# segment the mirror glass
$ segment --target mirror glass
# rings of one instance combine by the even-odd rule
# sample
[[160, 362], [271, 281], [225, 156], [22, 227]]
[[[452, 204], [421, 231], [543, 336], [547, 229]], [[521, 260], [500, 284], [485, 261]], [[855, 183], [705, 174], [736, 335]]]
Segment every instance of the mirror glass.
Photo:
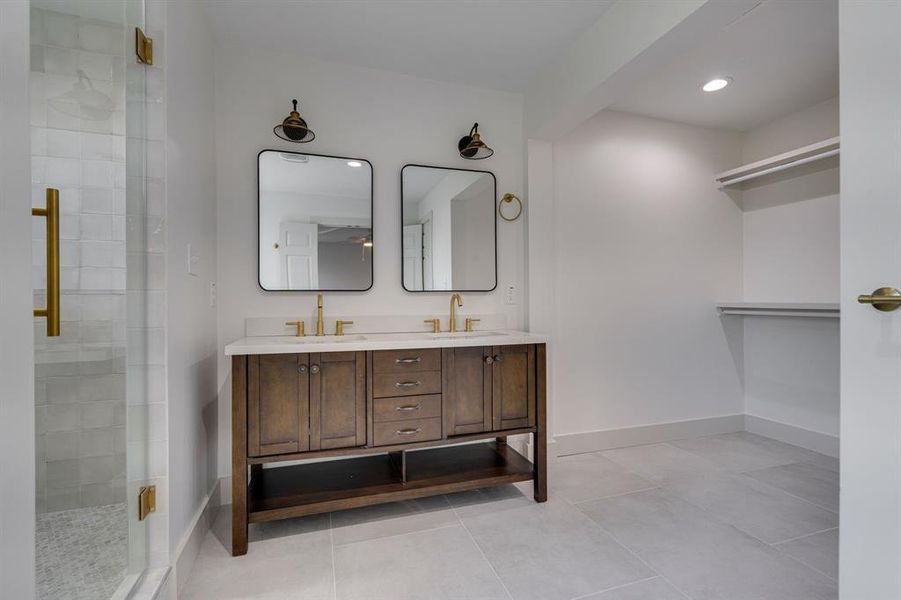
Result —
[[406, 165], [402, 171], [402, 236], [403, 286], [408, 291], [490, 291], [496, 288], [496, 180], [491, 172], [411, 165]]
[[362, 291], [371, 288], [373, 282], [372, 191], [372, 166], [367, 160], [306, 154], [272, 150], [265, 150], [258, 156], [259, 284], [266, 291]]

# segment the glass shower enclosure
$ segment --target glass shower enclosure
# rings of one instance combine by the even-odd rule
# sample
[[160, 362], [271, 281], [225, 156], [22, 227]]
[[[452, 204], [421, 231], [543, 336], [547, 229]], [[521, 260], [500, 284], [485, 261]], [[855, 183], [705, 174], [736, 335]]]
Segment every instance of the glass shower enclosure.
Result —
[[[155, 401], [152, 380], [159, 370], [146, 346], [149, 334], [147, 269], [146, 134], [146, 67], [135, 60], [135, 28], [144, 26], [143, 0], [31, 0], [31, 71], [32, 205], [37, 211], [33, 232], [34, 306], [49, 308], [58, 301], [59, 335], [43, 316], [35, 319], [36, 503], [36, 586], [38, 599], [95, 600], [126, 596], [147, 566], [147, 522], [138, 518], [138, 489], [148, 484], [146, 414]], [[58, 197], [58, 231], [46, 226], [42, 213], [50, 197]]]

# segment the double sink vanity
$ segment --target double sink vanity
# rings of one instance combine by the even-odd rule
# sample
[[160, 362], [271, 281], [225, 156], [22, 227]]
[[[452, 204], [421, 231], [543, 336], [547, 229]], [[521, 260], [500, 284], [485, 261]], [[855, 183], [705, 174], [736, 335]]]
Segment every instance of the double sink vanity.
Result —
[[[546, 338], [518, 331], [379, 333], [301, 337], [264, 336], [244, 338], [225, 347], [232, 359], [233, 495], [232, 554], [246, 554], [248, 524], [530, 480], [534, 482], [534, 500], [541, 502], [547, 499], [545, 370]], [[506, 436], [531, 433], [534, 464], [506, 444]], [[333, 460], [295, 464], [299, 460], [328, 457]]]
[[[546, 338], [505, 328], [499, 315], [470, 315], [459, 320], [455, 311], [464, 304], [459, 291], [489, 293], [497, 289], [497, 189], [492, 172], [408, 164], [401, 170], [401, 228], [396, 250], [401, 262], [404, 294], [441, 292], [452, 293], [446, 331], [438, 318], [342, 316], [325, 321], [322, 294], [318, 294], [315, 318], [247, 319], [244, 338], [224, 348], [232, 363], [233, 555], [248, 552], [248, 524], [532, 480], [536, 502], [547, 499], [546, 454]], [[390, 248], [389, 240], [373, 240], [372, 165], [361, 159], [265, 150], [258, 155], [258, 281], [261, 292], [365, 292], [374, 285], [373, 250]], [[507, 444], [508, 435], [531, 435], [532, 462]]]

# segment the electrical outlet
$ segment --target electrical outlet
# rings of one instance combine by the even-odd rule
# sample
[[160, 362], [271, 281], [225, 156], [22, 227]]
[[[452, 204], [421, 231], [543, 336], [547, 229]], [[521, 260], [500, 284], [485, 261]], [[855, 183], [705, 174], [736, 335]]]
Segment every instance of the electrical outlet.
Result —
[[517, 287], [513, 284], [508, 284], [505, 289], [505, 304], [510, 305], [517, 305]]

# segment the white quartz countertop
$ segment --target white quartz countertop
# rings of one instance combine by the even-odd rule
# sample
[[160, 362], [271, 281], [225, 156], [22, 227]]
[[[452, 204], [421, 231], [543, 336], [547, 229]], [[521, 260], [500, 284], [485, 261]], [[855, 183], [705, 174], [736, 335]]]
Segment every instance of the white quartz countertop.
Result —
[[497, 330], [492, 331], [425, 333], [383, 333], [347, 334], [343, 336], [328, 335], [319, 337], [267, 336], [245, 337], [229, 344], [225, 348], [226, 356], [241, 355], [328, 352], [458, 347], [516, 345], [548, 343], [548, 336], [513, 330]]

